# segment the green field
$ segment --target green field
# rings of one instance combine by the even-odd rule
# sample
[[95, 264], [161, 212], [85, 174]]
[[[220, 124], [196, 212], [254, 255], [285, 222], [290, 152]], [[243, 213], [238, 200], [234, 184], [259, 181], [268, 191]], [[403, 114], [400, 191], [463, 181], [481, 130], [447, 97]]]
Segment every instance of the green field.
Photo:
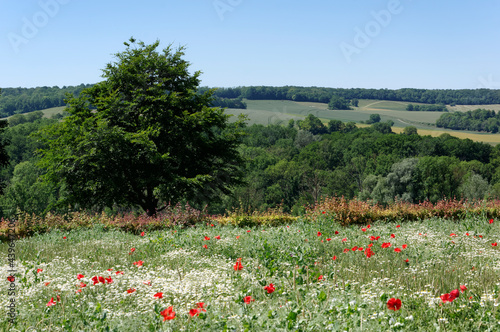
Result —
[[[413, 126], [417, 128], [420, 134], [436, 136], [446, 133], [463, 139], [467, 138], [496, 145], [500, 142], [500, 134], [489, 134], [477, 132], [457, 131], [434, 127], [435, 122], [444, 112], [411, 112], [405, 110], [409, 102], [370, 100], [359, 100], [359, 106], [351, 110], [328, 110], [328, 105], [324, 103], [304, 102], [298, 102], [283, 100], [245, 100], [248, 109], [227, 109], [226, 113], [235, 115], [244, 114], [248, 116], [248, 124], [286, 124], [291, 119], [303, 119], [309, 114], [315, 115], [325, 123], [333, 119], [345, 122], [354, 121], [360, 126], [361, 121], [369, 120], [370, 114], [379, 114], [383, 122], [389, 120], [394, 121], [393, 132], [401, 132], [404, 127]], [[449, 108], [456, 111], [465, 111], [480, 108], [500, 110], [500, 105], [459, 105]]]

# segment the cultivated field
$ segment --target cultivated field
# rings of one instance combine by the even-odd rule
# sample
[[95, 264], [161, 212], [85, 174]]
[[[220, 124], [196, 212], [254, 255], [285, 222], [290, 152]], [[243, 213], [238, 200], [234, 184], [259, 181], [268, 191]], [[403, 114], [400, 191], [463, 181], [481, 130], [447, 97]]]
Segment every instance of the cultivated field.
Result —
[[4, 277], [0, 300], [3, 313], [0, 317], [2, 330], [75, 331], [280, 331], [290, 330], [313, 331], [382, 331], [397, 330], [492, 331], [500, 328], [500, 279], [499, 222], [476, 216], [458, 222], [436, 218], [412, 222], [376, 222], [364, 225], [343, 227], [333, 222], [329, 215], [320, 213], [315, 222], [302, 220], [276, 227], [241, 227], [204, 224], [184, 229], [174, 228], [137, 235], [104, 229], [100, 226], [85, 230], [57, 231], [16, 241], [16, 296], [17, 324], [14, 328], [6, 322], [9, 299], [7, 292], [9, 269], [7, 262], [8, 244], [0, 244], [1, 272]]

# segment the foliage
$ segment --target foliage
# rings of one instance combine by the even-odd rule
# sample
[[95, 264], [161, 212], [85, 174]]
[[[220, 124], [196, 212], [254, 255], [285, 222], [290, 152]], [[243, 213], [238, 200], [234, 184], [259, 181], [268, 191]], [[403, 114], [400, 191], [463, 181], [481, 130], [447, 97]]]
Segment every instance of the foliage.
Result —
[[126, 42], [127, 50], [116, 55], [117, 61], [107, 65], [103, 72], [104, 81], [84, 90], [78, 98], [69, 98], [67, 111], [72, 115], [40, 134], [40, 139], [49, 146], [41, 151], [41, 165], [47, 169], [46, 178], [57, 185], [64, 184], [66, 195], [59, 200], [61, 205], [100, 209], [117, 205], [134, 207], [139, 206], [151, 216], [167, 205], [162, 202], [178, 202], [186, 198], [200, 204], [216, 197], [222, 193], [229, 193], [229, 187], [239, 181], [238, 169], [240, 160], [237, 150], [241, 133], [239, 129], [241, 122], [230, 124], [222, 109], [209, 107], [211, 100], [211, 92], [201, 95], [197, 93], [200, 71], [190, 75], [188, 62], [183, 59], [183, 48], [173, 52], [170, 46], [161, 53], [156, 50], [159, 45], [158, 41], [149, 46], [131, 39], [132, 46]]
[[350, 104], [350, 102], [343, 97], [337, 96], [338, 95], [333, 95], [330, 100], [328, 104], [328, 108], [332, 110], [349, 110], [351, 109]]
[[434, 112], [448, 112], [448, 111], [447, 107], [443, 104], [439, 105], [418, 105], [408, 104], [406, 108], [407, 111], [415, 111]]

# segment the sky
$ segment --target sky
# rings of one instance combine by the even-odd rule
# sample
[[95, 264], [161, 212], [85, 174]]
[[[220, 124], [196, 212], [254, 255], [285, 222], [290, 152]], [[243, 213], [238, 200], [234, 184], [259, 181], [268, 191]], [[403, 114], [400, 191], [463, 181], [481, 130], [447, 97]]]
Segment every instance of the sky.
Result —
[[191, 72], [201, 71], [201, 86], [230, 87], [255, 85], [282, 86], [288, 85], [345, 88], [385, 88], [468, 89], [485, 88], [500, 89], [500, 0], [461, 1], [439, 0], [262, 0], [145, 0], [141, 1], [119, 0], [0, 0], [0, 87], [70, 86], [102, 81], [102, 69], [115, 59], [114, 55], [125, 50], [124, 42], [133, 37], [149, 45], [159, 39], [161, 50], [171, 44], [175, 47], [186, 46], [185, 59], [189, 61]]

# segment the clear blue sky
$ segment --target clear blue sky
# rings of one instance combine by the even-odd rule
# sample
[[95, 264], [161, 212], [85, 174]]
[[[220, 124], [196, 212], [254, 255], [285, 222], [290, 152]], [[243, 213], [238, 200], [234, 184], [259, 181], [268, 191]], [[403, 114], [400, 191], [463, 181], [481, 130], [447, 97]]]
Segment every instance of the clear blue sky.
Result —
[[162, 48], [170, 44], [187, 46], [186, 59], [191, 62], [191, 70], [202, 70], [202, 85], [224, 87], [258, 85], [282, 86], [287, 85], [336, 87], [386, 88], [393, 89], [406, 87], [440, 89], [478, 88], [483, 87], [500, 89], [500, 0], [463, 1], [439, 0], [265, 0], [147, 0], [140, 1], [118, 0], [0, 0], [0, 87], [64, 86], [101, 81], [101, 69], [113, 59], [113, 54], [125, 50], [123, 43], [132, 36], [147, 43], [160, 40]]

